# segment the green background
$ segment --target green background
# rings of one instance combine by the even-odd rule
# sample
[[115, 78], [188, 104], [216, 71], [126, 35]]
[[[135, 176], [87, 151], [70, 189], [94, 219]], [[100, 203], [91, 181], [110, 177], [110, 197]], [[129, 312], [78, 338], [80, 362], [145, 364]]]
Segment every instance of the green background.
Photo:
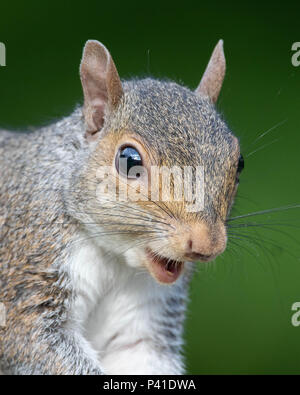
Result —
[[[78, 70], [83, 44], [88, 39], [99, 39], [110, 49], [122, 78], [150, 75], [174, 79], [192, 88], [197, 86], [213, 48], [219, 38], [224, 38], [228, 69], [218, 106], [234, 132], [240, 139], [245, 161], [245, 169], [241, 179], [239, 194], [233, 214], [238, 214], [299, 203], [300, 83], [300, 69], [291, 65], [292, 43], [300, 41], [299, 2], [274, 2], [187, 1], [116, 1], [112, 2], [96, 1], [52, 1], [1, 2], [0, 11], [0, 40], [7, 45], [7, 67], [0, 67], [0, 125], [8, 128], [23, 129], [48, 123], [70, 112], [82, 98]], [[252, 218], [246, 218], [247, 222], [266, 224], [263, 228], [251, 227], [235, 229], [241, 239], [229, 240], [228, 250], [212, 264], [200, 265], [192, 285], [186, 332], [186, 354], [189, 373], [209, 374], [300, 373], [300, 328], [291, 325], [291, 305], [300, 300], [300, 272], [299, 235], [300, 210], [296, 209]], [[255, 141], [257, 137], [276, 125], [269, 133]]]

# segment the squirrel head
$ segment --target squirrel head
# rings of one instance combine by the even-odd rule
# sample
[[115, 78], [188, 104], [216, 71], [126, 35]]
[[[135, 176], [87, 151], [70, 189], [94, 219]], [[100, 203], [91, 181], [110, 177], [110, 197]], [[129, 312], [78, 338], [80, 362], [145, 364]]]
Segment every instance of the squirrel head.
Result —
[[81, 210], [90, 218], [90, 231], [101, 236], [98, 241], [102, 246], [123, 256], [127, 264], [134, 267], [147, 268], [157, 281], [170, 284], [176, 281], [189, 262], [211, 260], [224, 251], [226, 244], [226, 220], [236, 193], [239, 174], [243, 166], [238, 140], [214, 108], [225, 76], [225, 61], [222, 39], [215, 48], [198, 88], [192, 91], [173, 82], [150, 79], [121, 81], [111, 56], [107, 49], [97, 41], [88, 41], [85, 46], [80, 71], [84, 95], [83, 111], [86, 128], [86, 138], [90, 151], [89, 161], [82, 178], [82, 191], [87, 194], [87, 199], [81, 199], [82, 205]]

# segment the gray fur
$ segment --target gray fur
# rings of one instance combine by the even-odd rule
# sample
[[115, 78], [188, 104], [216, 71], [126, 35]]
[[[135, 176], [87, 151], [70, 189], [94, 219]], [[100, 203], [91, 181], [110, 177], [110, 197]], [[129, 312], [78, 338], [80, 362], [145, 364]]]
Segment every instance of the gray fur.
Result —
[[[56, 123], [30, 133], [18, 134], [0, 131], [0, 206], [5, 213], [5, 221], [0, 230], [0, 300], [7, 306], [7, 327], [0, 330], [0, 363], [5, 372], [16, 374], [103, 374], [102, 370], [96, 359], [85, 353], [84, 336], [65, 327], [70, 318], [70, 306], [76, 295], [71, 279], [64, 267], [76, 232], [86, 223], [91, 222], [90, 212], [95, 212], [97, 206], [95, 201], [86, 198], [85, 192], [89, 186], [85, 176], [96, 163], [93, 158], [101, 139], [109, 133], [118, 133], [125, 129], [139, 135], [159, 160], [158, 164], [205, 165], [205, 175], [207, 191], [205, 209], [201, 215], [213, 223], [216, 215], [226, 216], [231, 204], [233, 192], [228, 193], [227, 175], [236, 170], [235, 139], [209, 99], [198, 97], [188, 89], [171, 82], [147, 79], [123, 82], [125, 94], [117, 110], [107, 118], [98, 142], [88, 143], [84, 137], [85, 126], [81, 108], [77, 108], [71, 115]], [[153, 345], [168, 355], [181, 355], [182, 335], [187, 290], [190, 274], [185, 280], [181, 285], [174, 284], [174, 295], [168, 299], [163, 315], [158, 318], [157, 331]], [[99, 213], [96, 222], [103, 219]]]

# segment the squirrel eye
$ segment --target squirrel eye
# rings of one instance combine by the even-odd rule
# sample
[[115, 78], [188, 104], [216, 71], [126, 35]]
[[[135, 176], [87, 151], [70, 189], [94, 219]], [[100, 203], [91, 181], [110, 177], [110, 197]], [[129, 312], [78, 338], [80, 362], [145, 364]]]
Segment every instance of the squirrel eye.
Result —
[[[131, 173], [130, 170], [134, 167], [138, 166], [142, 166], [142, 161], [141, 156], [137, 150], [133, 147], [129, 146], [123, 147], [125, 146], [121, 147], [116, 157], [116, 168], [119, 174], [120, 174], [128, 178], [130, 178], [135, 179], [140, 177], [140, 169], [137, 169], [137, 171], [135, 174], [132, 170]], [[130, 171], [131, 174], [129, 174]]]
[[239, 176], [242, 171], [244, 168], [244, 159], [242, 155], [240, 155], [238, 162], [238, 164], [236, 176], [236, 182], [239, 183]]
[[244, 159], [242, 155], [240, 155], [238, 163], [237, 173], [239, 173], [239, 175], [244, 168]]

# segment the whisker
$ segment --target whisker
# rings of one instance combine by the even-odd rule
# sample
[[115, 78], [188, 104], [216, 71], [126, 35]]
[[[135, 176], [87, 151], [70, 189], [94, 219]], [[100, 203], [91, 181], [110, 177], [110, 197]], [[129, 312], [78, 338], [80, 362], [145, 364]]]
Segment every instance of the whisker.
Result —
[[114, 231], [98, 232], [86, 238], [78, 240], [74, 240], [70, 242], [72, 244], [81, 242], [96, 238], [100, 237], [101, 236], [111, 236], [126, 235], [139, 234], [141, 235], [145, 233], [150, 234], [154, 234], [159, 232], [155, 231], [137, 231], [131, 230], [133, 231]]
[[[159, 209], [163, 211], [171, 218], [175, 218], [173, 214], [170, 210], [166, 205], [164, 202], [160, 201], [160, 203], [164, 205], [164, 207], [163, 207], [157, 203], [159, 202], [152, 200], [150, 200], [151, 202], [152, 203], [156, 205]], [[140, 192], [139, 192], [143, 197], [147, 198], [148, 201], [149, 197], [149, 196]], [[125, 184], [129, 187], [133, 189], [131, 190], [135, 190], [136, 189], [129, 184]], [[113, 176], [116, 177], [114, 178], [118, 180], [118, 176], [117, 178], [114, 174]]]
[[279, 122], [270, 128], [268, 129], [260, 135], [252, 142], [250, 146], [253, 146], [254, 144], [265, 136], [272, 131], [276, 129], [287, 122], [287, 119], [286, 119], [284, 120], [283, 120]]
[[230, 234], [228, 238], [229, 238], [230, 242], [237, 246], [239, 248], [241, 248], [245, 250], [256, 259], [257, 259], [257, 255], [254, 255], [254, 253], [242, 244], [232, 240], [232, 238], [237, 239], [241, 241], [244, 241], [241, 237], [236, 235]]
[[[174, 216], [171, 212], [167, 207], [165, 204], [165, 209], [158, 204], [159, 203], [153, 200], [148, 201], [150, 202], [157, 206], [159, 209], [160, 210], [166, 213], [170, 218], [174, 218]], [[146, 198], [147, 198], [147, 202], [149, 197], [146, 195], [140, 192], [139, 192], [140, 194]], [[134, 189], [131, 185], [127, 184], [127, 186], [133, 189], [134, 191]], [[89, 182], [92, 182], [98, 184], [95, 181], [89, 180]], [[118, 179], [115, 175], [114, 177], [117, 179]], [[162, 218], [160, 217], [159, 217], [160, 219]], [[163, 203], [162, 201], [161, 203]]]
[[244, 156], [246, 157], [244, 158], [247, 158], [261, 150], [279, 141], [279, 139], [276, 139], [271, 142], [265, 144], [255, 150], [254, 150], [248, 154]]
[[[241, 238], [247, 239], [251, 241], [256, 243], [262, 250], [266, 249], [266, 246], [261, 244], [262, 243], [267, 243], [272, 246], [278, 250], [279, 249], [283, 251], [295, 259], [299, 259], [300, 258], [293, 254], [292, 255], [291, 251], [284, 247], [279, 245], [278, 244], [275, 240], [269, 239], [268, 238], [256, 237], [252, 235], [246, 235], [243, 233], [237, 233], [239, 234], [233, 233], [229, 233], [229, 236], [234, 236], [236, 239], [237, 235]], [[269, 251], [272, 257], [273, 257], [273, 254]]]
[[227, 222], [228, 222], [239, 219], [248, 217], [260, 215], [277, 212], [284, 211], [297, 208], [300, 208], [300, 206], [299, 204], [295, 204], [297, 205], [284, 206], [276, 208], [263, 210], [262, 211], [258, 211], [237, 216], [228, 218], [226, 221]]

